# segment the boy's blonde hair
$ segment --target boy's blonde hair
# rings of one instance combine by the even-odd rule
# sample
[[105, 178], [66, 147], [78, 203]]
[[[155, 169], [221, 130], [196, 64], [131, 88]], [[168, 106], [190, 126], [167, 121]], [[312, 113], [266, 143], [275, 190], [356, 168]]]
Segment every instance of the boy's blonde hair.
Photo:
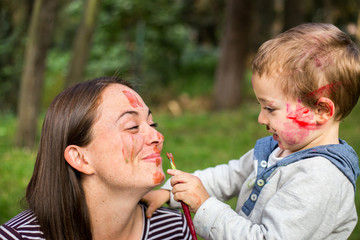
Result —
[[335, 105], [335, 119], [340, 120], [346, 117], [357, 103], [360, 92], [360, 58], [358, 49], [349, 36], [331, 24], [311, 23], [307, 23], [293, 28], [262, 44], [252, 63], [253, 74], [257, 75], [260, 77], [264, 75], [275, 79], [282, 89], [285, 94], [290, 98], [298, 100], [310, 108], [315, 108], [320, 97], [327, 97], [333, 101]]

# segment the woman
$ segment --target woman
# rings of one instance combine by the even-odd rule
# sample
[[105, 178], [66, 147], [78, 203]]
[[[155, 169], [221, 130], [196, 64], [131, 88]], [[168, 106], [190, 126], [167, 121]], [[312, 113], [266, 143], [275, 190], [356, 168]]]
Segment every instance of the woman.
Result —
[[151, 112], [141, 98], [129, 85], [114, 77], [96, 79], [73, 86], [58, 95], [50, 106], [44, 121], [41, 138], [33, 175], [27, 188], [26, 197], [29, 208], [0, 227], [0, 239], [20, 239], [27, 237], [34, 237], [38, 239], [192, 239], [183, 216], [178, 211], [162, 208], [150, 220], [145, 217], [146, 206], [138, 202], [146, 193], [164, 181], [165, 177], [162, 168], [161, 152], [164, 138], [155, 128], [157, 124], [153, 122]]

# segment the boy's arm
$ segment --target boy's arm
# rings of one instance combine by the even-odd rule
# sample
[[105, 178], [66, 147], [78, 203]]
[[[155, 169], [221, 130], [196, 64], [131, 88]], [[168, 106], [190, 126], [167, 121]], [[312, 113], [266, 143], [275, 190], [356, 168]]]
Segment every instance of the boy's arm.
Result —
[[[253, 150], [250, 150], [238, 160], [232, 160], [227, 163], [229, 164], [223, 164], [203, 170], [195, 171], [193, 175], [199, 177], [209, 195], [214, 196], [220, 200], [225, 201], [239, 194], [240, 189], [247, 177], [253, 170], [254, 161], [253, 160]], [[177, 208], [181, 208], [180, 203], [173, 199], [172, 188], [169, 178], [161, 188], [165, 192], [158, 196], [163, 200], [157, 199], [156, 189], [154, 194], [152, 194], [153, 191], [145, 195], [146, 202], [152, 206], [147, 209], [147, 216], [151, 217], [153, 212], [159, 207], [161, 207], [164, 203], [169, 202], [170, 207]], [[157, 203], [152, 204], [153, 201]]]
[[157, 190], [153, 190], [149, 192], [142, 198], [142, 202], [143, 202], [148, 205], [148, 207], [146, 213], [146, 217], [150, 219], [154, 212], [154, 211], [161, 207], [164, 204], [169, 201], [170, 197], [170, 191], [165, 189], [159, 189]]
[[193, 220], [197, 234], [206, 239], [290, 239], [347, 239], [354, 228], [357, 220], [354, 202], [354, 193], [352, 185], [344, 175], [327, 160], [318, 158], [313, 160], [299, 162], [280, 169], [276, 172], [263, 190], [250, 216], [246, 216], [241, 210], [237, 213], [226, 204], [213, 197], [206, 200], [199, 208], [194, 216]]
[[254, 171], [254, 167], [258, 167], [256, 163], [253, 159], [253, 150], [251, 150], [248, 152], [239, 159], [230, 161], [226, 164], [217, 165], [217, 166], [208, 168], [204, 170], [194, 172], [194, 176], [198, 177], [201, 181], [209, 195], [217, 198], [222, 201], [226, 201], [234, 197], [238, 196], [240, 191], [246, 180]]

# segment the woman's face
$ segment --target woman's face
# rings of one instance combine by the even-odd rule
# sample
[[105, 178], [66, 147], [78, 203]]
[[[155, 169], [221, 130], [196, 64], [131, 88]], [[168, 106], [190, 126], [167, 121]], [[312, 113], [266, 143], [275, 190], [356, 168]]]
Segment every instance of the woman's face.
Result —
[[94, 169], [94, 173], [106, 185], [117, 188], [152, 187], [160, 184], [164, 181], [165, 177], [162, 167], [162, 159], [160, 155], [163, 146], [164, 136], [156, 130], [156, 125], [153, 121], [151, 112], [138, 94], [130, 88], [120, 84], [111, 84], [103, 91], [95, 122], [92, 128], [92, 140], [90, 144], [85, 147], [86, 154]]

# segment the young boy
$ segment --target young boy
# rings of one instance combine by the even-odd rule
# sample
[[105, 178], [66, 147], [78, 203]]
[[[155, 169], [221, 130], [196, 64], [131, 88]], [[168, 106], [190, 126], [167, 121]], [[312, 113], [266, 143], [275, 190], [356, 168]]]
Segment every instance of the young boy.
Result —
[[[303, 24], [279, 35], [261, 46], [252, 63], [254, 92], [261, 107], [258, 122], [263, 125], [272, 136], [266, 137], [257, 141], [254, 148], [237, 160], [190, 174], [175, 170], [167, 170], [173, 177], [161, 189], [149, 194], [146, 198], [150, 203], [148, 214], [170, 199], [170, 206], [180, 206], [176, 201], [183, 200], [195, 214], [193, 220], [197, 234], [207, 239], [347, 239], [357, 223], [357, 215], [354, 201], [355, 185], [359, 172], [359, 162], [355, 151], [344, 141], [339, 138], [339, 124], [351, 111], [359, 98], [360, 86], [360, 65], [359, 52], [355, 45], [347, 35], [331, 24]], [[222, 202], [238, 195], [238, 201], [235, 211]]]

